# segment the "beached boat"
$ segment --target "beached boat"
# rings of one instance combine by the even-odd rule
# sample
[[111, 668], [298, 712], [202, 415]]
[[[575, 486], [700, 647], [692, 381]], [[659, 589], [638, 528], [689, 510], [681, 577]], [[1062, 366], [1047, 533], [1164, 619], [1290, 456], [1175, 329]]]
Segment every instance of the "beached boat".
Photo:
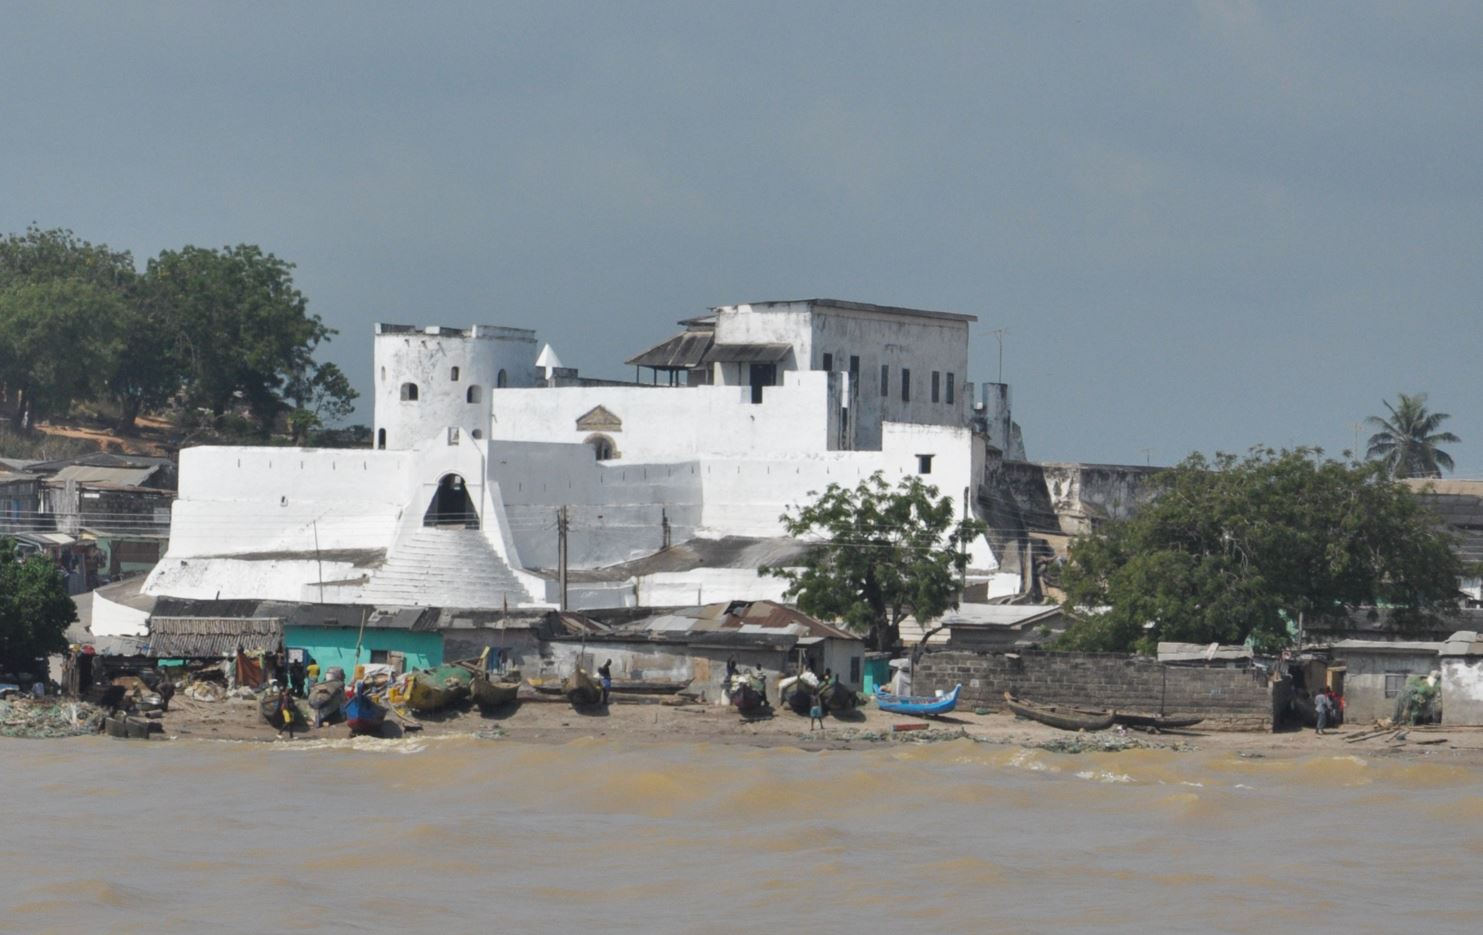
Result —
[[819, 692], [825, 714], [837, 714], [853, 710], [859, 705], [859, 695], [852, 689], [837, 682], [832, 682]]
[[379, 735], [388, 712], [387, 708], [371, 695], [364, 683], [358, 683], [356, 691], [345, 704], [344, 709], [345, 716], [352, 735]]
[[1016, 698], [1011, 692], [1004, 692], [1005, 703], [1015, 715], [1065, 730], [1074, 731], [1092, 731], [1105, 730], [1114, 724], [1114, 715], [1110, 712], [1091, 711], [1062, 705], [1040, 704]]
[[[694, 679], [688, 679], [681, 681], [629, 679], [625, 680], [613, 679], [610, 690], [611, 694], [643, 694], [666, 695], [679, 693], [687, 688]], [[527, 682], [535, 691], [545, 694], [566, 694], [565, 681], [560, 682], [532, 679]]]
[[467, 699], [474, 674], [470, 667], [455, 663], [418, 671], [410, 675], [407, 704], [414, 711], [422, 713], [436, 712], [450, 705]]
[[482, 709], [490, 709], [512, 703], [517, 700], [518, 690], [521, 683], [519, 671], [501, 675], [495, 679], [486, 674], [475, 674], [470, 684], [470, 690], [474, 703]]
[[287, 730], [291, 733], [295, 730], [307, 727], [308, 722], [307, 714], [295, 699], [286, 693], [270, 691], [264, 693], [259, 702], [260, 712], [268, 724], [280, 731]]
[[960, 682], [948, 693], [938, 696], [900, 696], [878, 689], [875, 698], [878, 708], [886, 712], [919, 716], [938, 716], [949, 713], [954, 710], [962, 687]]
[[562, 692], [575, 707], [598, 705], [602, 699], [602, 689], [600, 683], [580, 667], [562, 681]]
[[1114, 723], [1138, 729], [1147, 730], [1178, 729], [1191, 727], [1202, 722], [1203, 718], [1199, 716], [1191, 716], [1144, 714], [1113, 711]]
[[732, 705], [745, 717], [755, 717], [768, 713], [771, 709], [764, 693], [754, 686], [749, 679], [737, 677], [729, 693]]
[[320, 723], [332, 721], [341, 713], [346, 700], [346, 696], [343, 679], [317, 682], [309, 691], [307, 702], [313, 717]]
[[791, 710], [800, 715], [808, 715], [813, 703], [813, 697], [818, 687], [818, 677], [811, 672], [804, 671], [801, 675], [790, 676], [780, 679], [778, 683], [778, 694], [780, 701], [788, 706]]

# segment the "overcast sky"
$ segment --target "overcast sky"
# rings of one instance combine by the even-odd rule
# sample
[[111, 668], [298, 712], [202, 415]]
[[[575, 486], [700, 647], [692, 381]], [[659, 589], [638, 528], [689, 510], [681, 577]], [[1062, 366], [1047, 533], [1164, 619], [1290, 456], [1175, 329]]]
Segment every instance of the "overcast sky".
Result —
[[368, 391], [372, 322], [534, 326], [568, 364], [595, 376], [631, 376], [621, 360], [676, 331], [674, 322], [717, 304], [828, 296], [977, 314], [969, 379], [997, 377], [995, 328], [1005, 328], [1004, 365], [1031, 459], [1167, 464], [1191, 451], [1315, 443], [1335, 453], [1354, 444], [1355, 425], [1398, 392], [1426, 392], [1464, 442], [1451, 448], [1460, 476], [1483, 476], [1483, 11], [1480, 3], [885, 4], [747, 3], [8, 4], [0, 28], [0, 229], [61, 226], [144, 259], [165, 248], [255, 243], [292, 262], [312, 309], [340, 332], [326, 352]]

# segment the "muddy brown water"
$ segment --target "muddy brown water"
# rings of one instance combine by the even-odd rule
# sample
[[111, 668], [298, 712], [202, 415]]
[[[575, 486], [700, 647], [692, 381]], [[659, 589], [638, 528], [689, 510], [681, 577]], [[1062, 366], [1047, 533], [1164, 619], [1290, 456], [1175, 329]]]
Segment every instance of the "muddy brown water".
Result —
[[802, 925], [815, 932], [1312, 932], [1475, 931], [1483, 906], [1483, 770], [1473, 765], [1341, 755], [1246, 758], [1227, 752], [1145, 750], [1075, 755], [960, 741], [831, 752], [584, 740], [557, 745], [452, 737], [391, 741], [318, 740], [297, 744], [196, 741], [146, 744], [86, 738], [57, 741], [0, 740], [6, 821], [0, 839], [0, 930], [20, 932], [507, 931], [774, 932]]

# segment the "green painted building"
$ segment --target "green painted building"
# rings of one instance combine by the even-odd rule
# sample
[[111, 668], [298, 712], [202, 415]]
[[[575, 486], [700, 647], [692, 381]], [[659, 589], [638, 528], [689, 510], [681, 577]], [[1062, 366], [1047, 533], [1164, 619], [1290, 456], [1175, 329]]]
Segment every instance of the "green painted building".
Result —
[[283, 637], [285, 647], [303, 649], [321, 666], [321, 672], [333, 666], [343, 667], [348, 678], [352, 677], [357, 664], [390, 662], [393, 653], [402, 654], [404, 671], [441, 665], [444, 661], [443, 636], [436, 628], [438, 611], [424, 608], [366, 610], [362, 627], [362, 611], [355, 608], [333, 608], [322, 604], [301, 608], [284, 622]]

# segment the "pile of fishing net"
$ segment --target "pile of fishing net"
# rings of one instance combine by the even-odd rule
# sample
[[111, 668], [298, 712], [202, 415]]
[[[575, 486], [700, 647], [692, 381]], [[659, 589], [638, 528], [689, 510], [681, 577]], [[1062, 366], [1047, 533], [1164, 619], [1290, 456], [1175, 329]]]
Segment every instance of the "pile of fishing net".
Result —
[[1398, 726], [1437, 723], [1441, 722], [1441, 699], [1438, 682], [1435, 677], [1413, 676], [1407, 678], [1403, 691], [1397, 696], [1393, 719], [1393, 723]]
[[21, 697], [0, 700], [0, 736], [11, 737], [44, 738], [63, 737], [97, 733], [105, 713], [96, 706], [83, 702], [48, 698], [38, 699]]

